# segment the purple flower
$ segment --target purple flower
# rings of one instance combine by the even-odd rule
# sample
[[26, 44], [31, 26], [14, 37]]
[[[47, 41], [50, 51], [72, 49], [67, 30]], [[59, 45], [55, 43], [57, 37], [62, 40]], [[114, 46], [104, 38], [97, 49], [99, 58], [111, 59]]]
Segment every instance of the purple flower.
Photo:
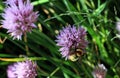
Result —
[[119, 21], [117, 22], [116, 23], [116, 28], [118, 31], [120, 35], [120, 21]]
[[[77, 28], [74, 26], [69, 26], [71, 25], [68, 26], [64, 28], [62, 29], [64, 30], [60, 30], [60, 32], [58, 36], [57, 35], [57, 40], [56, 41], [58, 46], [62, 46], [61, 47], [59, 50], [61, 51], [62, 56], [66, 58], [66, 59], [70, 59], [68, 58], [72, 55], [70, 54], [74, 54], [76, 51], [76, 49], [84, 50], [86, 47], [88, 43], [89, 42], [85, 40], [86, 33], [85, 29], [81, 27]], [[74, 58], [74, 55], [73, 56]]]
[[98, 64], [98, 66], [96, 66], [92, 74], [93, 74], [94, 78], [105, 78], [105, 77], [107, 70], [103, 64]]
[[7, 8], [5, 9], [3, 15], [2, 13], [2, 18], [3, 16], [4, 20], [2, 20], [2, 27], [8, 30], [7, 32], [10, 33], [11, 37], [12, 35], [14, 40], [15, 39], [17, 38], [18, 40], [22, 38], [21, 37], [24, 33], [29, 32], [31, 32], [32, 28], [34, 28], [37, 26], [33, 23], [36, 22], [38, 16], [38, 12], [33, 12], [33, 6], [31, 5], [29, 0], [8, 0], [4, 3], [6, 3]]
[[8, 78], [35, 78], [37, 75], [36, 70], [37, 66], [36, 63], [33, 62], [29, 60], [26, 60], [26, 61], [14, 63], [14, 64], [8, 66], [7, 73]]

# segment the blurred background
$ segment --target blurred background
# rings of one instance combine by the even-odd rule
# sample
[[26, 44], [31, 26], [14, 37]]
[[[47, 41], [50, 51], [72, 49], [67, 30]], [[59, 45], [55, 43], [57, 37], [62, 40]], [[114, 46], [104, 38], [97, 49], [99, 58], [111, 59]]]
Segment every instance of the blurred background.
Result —
[[[37, 23], [36, 21], [37, 28], [32, 31], [31, 33], [27, 33], [27, 37], [28, 41], [27, 45], [29, 48], [30, 54], [28, 57], [32, 60], [36, 61], [38, 65], [38, 74], [37, 78], [93, 78], [92, 73], [95, 66], [99, 63], [104, 64], [107, 69], [107, 71], [106, 78], [120, 78], [120, 35], [118, 30], [116, 30], [116, 22], [119, 21], [120, 15], [120, 0], [31, 0], [31, 1], [34, 6], [34, 11], [39, 11], [39, 15]], [[55, 41], [57, 36], [59, 32], [62, 28], [63, 27], [67, 26], [68, 24], [78, 26], [83, 26], [87, 31], [87, 39], [89, 43], [86, 49], [86, 54], [79, 59], [78, 61], [74, 62], [73, 62], [69, 60], [65, 60], [61, 55], [59, 51], [59, 47], [57, 46]], [[6, 70], [8, 65], [21, 60], [20, 55], [26, 55], [25, 47], [25, 43], [21, 40], [13, 40], [11, 36], [8, 34], [6, 29], [0, 28], [0, 78], [7, 78], [6, 74]], [[4, 1], [0, 0], [0, 14], [3, 13], [3, 11], [5, 7]], [[0, 15], [0, 20], [4, 19]]]

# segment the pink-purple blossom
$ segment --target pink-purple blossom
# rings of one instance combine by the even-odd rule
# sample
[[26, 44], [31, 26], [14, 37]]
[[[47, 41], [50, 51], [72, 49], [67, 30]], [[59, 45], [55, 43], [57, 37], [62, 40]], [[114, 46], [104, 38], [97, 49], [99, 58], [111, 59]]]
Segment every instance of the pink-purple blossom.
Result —
[[67, 60], [68, 58], [69, 57], [72, 52], [73, 54], [75, 49], [80, 49], [85, 50], [86, 46], [87, 46], [88, 42], [85, 37], [86, 35], [86, 30], [82, 27], [78, 27], [78, 28], [74, 26], [70, 26], [70, 25], [66, 27], [61, 30], [60, 31], [59, 35], [57, 36], [57, 40], [56, 41], [58, 46], [60, 46], [59, 52], [60, 51], [62, 55], [62, 56], [66, 58]]
[[116, 22], [116, 28], [119, 34], [120, 34], [120, 21]]
[[95, 67], [93, 72], [92, 73], [94, 78], [105, 78], [107, 70], [105, 66], [102, 64], [97, 64], [99, 65]]
[[25, 60], [27, 61], [18, 62], [8, 66], [7, 73], [8, 78], [35, 78], [37, 76], [36, 67], [37, 69], [37, 64], [34, 62], [30, 60]]
[[17, 40], [21, 39], [23, 34], [27, 32], [31, 32], [32, 28], [36, 28], [36, 25], [34, 24], [37, 20], [38, 14], [38, 12], [34, 12], [33, 9], [33, 4], [32, 6], [29, 0], [8, 0], [4, 3], [6, 3], [6, 7], [3, 14], [2, 15], [3, 18], [2, 23], [2, 27], [8, 30], [7, 33], [11, 33], [10, 34], [13, 38], [14, 39], [19, 39]]

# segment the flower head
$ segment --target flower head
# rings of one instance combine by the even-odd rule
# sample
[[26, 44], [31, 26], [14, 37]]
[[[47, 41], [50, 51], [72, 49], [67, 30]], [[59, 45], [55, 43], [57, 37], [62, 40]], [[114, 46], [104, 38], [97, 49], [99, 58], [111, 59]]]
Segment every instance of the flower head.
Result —
[[36, 69], [37, 66], [36, 63], [33, 62], [29, 60], [26, 60], [26, 61], [14, 63], [14, 64], [8, 66], [7, 73], [8, 78], [35, 78], [37, 76]]
[[85, 29], [81, 27], [77, 28], [74, 26], [69, 26], [71, 25], [68, 26], [64, 28], [62, 29], [64, 30], [60, 30], [60, 32], [58, 36], [57, 35], [57, 40], [56, 41], [58, 46], [61, 46], [60, 50], [63, 57], [65, 57], [67, 60], [71, 54], [75, 53], [76, 49], [84, 50], [86, 47], [88, 43], [85, 39], [86, 33]]
[[96, 66], [92, 74], [93, 74], [94, 78], [105, 78], [105, 77], [107, 70], [103, 64], [98, 64], [98, 66]]
[[34, 28], [37, 26], [33, 23], [36, 22], [38, 16], [38, 12], [33, 12], [33, 6], [31, 5], [29, 0], [8, 0], [4, 3], [6, 3], [7, 8], [5, 9], [3, 15], [2, 13], [2, 18], [3, 16], [4, 20], [2, 20], [2, 27], [8, 30], [7, 32], [10, 33], [11, 36], [13, 36], [13, 39], [21, 39], [21, 37], [24, 33], [29, 32], [31, 32], [32, 28]]
[[120, 34], [120, 21], [119, 21], [117, 22], [116, 23], [116, 28]]

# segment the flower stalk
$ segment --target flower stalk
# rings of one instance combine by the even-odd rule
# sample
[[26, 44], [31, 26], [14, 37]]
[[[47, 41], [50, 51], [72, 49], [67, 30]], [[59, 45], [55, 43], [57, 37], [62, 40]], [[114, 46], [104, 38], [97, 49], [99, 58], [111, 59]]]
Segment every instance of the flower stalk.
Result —
[[27, 39], [27, 35], [28, 34], [24, 33], [24, 39], [25, 45], [26, 55], [29, 56], [30, 55], [29, 48], [27, 42], [28, 44]]

